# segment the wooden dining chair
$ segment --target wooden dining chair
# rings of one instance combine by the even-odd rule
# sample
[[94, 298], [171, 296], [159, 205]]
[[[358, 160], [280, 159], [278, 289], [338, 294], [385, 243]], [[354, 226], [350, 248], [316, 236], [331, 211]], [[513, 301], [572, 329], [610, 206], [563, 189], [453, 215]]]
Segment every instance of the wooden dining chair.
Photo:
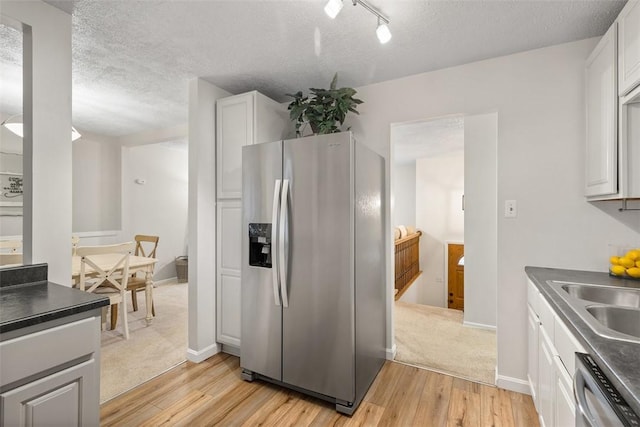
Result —
[[21, 253], [13, 252], [11, 253], [0, 253], [0, 266], [18, 265], [23, 263], [23, 254]]
[[17, 253], [22, 252], [18, 250], [22, 247], [22, 241], [20, 240], [0, 240], [0, 253]]
[[80, 240], [79, 236], [77, 236], [73, 235], [71, 239], [72, 245], [72, 256], [78, 255], [77, 254], [77, 249], [79, 245]]
[[[136, 242], [135, 255], [145, 257], [156, 258], [156, 252], [159, 240], [159, 236], [143, 235], [136, 235], [134, 238]], [[130, 277], [127, 287], [127, 290], [131, 291], [131, 295], [133, 308], [133, 312], [138, 310], [137, 295], [139, 291], [145, 290], [147, 283], [146, 276], [138, 276], [135, 274]], [[152, 315], [155, 316], [155, 307], [152, 301]]]
[[[112, 310], [119, 305], [122, 318], [123, 336], [129, 340], [129, 332], [127, 320], [126, 295], [129, 278], [129, 259], [135, 248], [135, 242], [129, 242], [121, 244], [77, 247], [77, 256], [81, 257], [79, 286], [80, 290], [109, 297]], [[109, 268], [100, 266], [95, 255], [110, 254], [114, 256]]]

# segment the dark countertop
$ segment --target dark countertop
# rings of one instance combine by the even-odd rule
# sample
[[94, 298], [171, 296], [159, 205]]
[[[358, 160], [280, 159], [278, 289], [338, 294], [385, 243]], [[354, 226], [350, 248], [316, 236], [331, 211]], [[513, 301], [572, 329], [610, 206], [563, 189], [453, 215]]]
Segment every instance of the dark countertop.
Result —
[[585, 348], [594, 358], [600, 368], [634, 411], [640, 415], [640, 344], [601, 337], [595, 333], [565, 301], [546, 283], [550, 280], [634, 288], [640, 288], [640, 281], [628, 280], [611, 277], [607, 273], [567, 270], [548, 268], [532, 267], [526, 266], [525, 272], [551, 306]]
[[[0, 333], [4, 333], [49, 321], [88, 311], [109, 305], [109, 298], [89, 293], [43, 280], [27, 283], [16, 283], [12, 269], [4, 269], [0, 271], [1, 276], [0, 281]], [[33, 267], [29, 273], [29, 279], [43, 279], [42, 274], [33, 275]], [[46, 280], [46, 265], [44, 265], [44, 277]]]

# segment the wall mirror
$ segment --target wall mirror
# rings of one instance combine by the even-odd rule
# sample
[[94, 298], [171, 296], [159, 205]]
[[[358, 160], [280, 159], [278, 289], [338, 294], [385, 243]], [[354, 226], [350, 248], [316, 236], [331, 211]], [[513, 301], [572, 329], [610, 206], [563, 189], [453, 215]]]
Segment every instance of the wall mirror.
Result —
[[[22, 137], [13, 132], [3, 124], [0, 128], [0, 268], [7, 265], [22, 264], [23, 242], [23, 214], [24, 208], [23, 187], [23, 141]], [[23, 112], [23, 32], [19, 29], [20, 25], [9, 21], [3, 16], [0, 23], [0, 123], [11, 123], [13, 119], [21, 121], [21, 116]]]

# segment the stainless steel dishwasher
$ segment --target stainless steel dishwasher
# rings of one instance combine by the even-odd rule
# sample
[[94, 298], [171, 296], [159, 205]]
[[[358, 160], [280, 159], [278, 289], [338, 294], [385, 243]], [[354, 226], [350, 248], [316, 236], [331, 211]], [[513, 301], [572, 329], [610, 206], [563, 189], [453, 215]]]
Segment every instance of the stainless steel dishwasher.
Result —
[[627, 403], [619, 394], [590, 355], [582, 353], [576, 353], [576, 370], [574, 378], [574, 393], [576, 401], [576, 427], [640, 427], [640, 417], [629, 407]]

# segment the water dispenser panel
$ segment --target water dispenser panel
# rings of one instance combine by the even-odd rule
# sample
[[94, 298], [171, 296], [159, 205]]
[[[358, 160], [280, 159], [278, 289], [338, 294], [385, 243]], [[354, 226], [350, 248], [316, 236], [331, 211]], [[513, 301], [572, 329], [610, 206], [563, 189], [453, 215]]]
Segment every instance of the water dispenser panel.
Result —
[[271, 243], [271, 223], [250, 223], [248, 231], [249, 236], [249, 265], [266, 268], [272, 268]]

